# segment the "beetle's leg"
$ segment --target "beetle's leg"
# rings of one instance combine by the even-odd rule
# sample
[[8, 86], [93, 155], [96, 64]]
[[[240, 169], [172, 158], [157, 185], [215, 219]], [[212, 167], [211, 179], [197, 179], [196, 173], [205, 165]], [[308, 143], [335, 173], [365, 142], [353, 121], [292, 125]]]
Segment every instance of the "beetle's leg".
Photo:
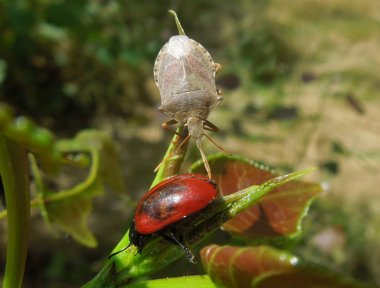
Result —
[[194, 260], [195, 257], [194, 256], [188, 247], [187, 247], [178, 239], [176, 237], [173, 232], [170, 232], [169, 230], [168, 235], [167, 235], [163, 233], [159, 235], [163, 236], [169, 243], [175, 244], [181, 247], [181, 248], [185, 253], [188, 259], [191, 263], [196, 263]]
[[221, 130], [218, 127], [209, 121], [207, 120], [205, 120], [204, 123], [204, 129], [210, 131], [214, 132], [218, 132]]
[[[217, 88], [216, 91], [218, 96], [223, 94], [223, 90], [219, 88]], [[223, 99], [223, 97], [218, 97], [218, 102], [221, 102]]]
[[169, 120], [161, 124], [161, 126], [162, 128], [167, 130], [171, 132], [180, 136], [181, 135], [177, 132], [171, 129], [169, 126], [179, 123], [174, 119], [170, 119], [172, 120]]
[[215, 74], [216, 74], [222, 69], [222, 65], [218, 63], [214, 63]]

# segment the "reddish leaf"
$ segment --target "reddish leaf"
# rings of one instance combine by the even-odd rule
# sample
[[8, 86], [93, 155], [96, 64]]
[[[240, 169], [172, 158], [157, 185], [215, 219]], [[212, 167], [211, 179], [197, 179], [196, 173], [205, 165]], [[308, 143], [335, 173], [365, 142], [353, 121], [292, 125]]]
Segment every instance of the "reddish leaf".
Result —
[[337, 287], [335, 288], [363, 287], [359, 284], [347, 279], [343, 279], [340, 275], [334, 274], [320, 267], [303, 264], [297, 257], [289, 253], [266, 246], [249, 247], [239, 248], [241, 247], [209, 245], [201, 250], [202, 264], [209, 275], [216, 284], [225, 287], [256, 287], [275, 288], [280, 287], [284, 288], [315, 287]]
[[[317, 194], [321, 192], [320, 184], [297, 181], [292, 181], [272, 191], [262, 198], [260, 202], [234, 218], [223, 225], [224, 229], [234, 234], [245, 238], [256, 239], [260, 237], [291, 236], [301, 231], [300, 223], [310, 204]], [[223, 154], [219, 154], [209, 159], [214, 181], [217, 182], [220, 192], [224, 195], [228, 195], [253, 185], [260, 185], [269, 180], [277, 176], [270, 169], [263, 165], [252, 161], [248, 161], [235, 156], [228, 156]], [[191, 171], [205, 173], [203, 166], [197, 163]]]

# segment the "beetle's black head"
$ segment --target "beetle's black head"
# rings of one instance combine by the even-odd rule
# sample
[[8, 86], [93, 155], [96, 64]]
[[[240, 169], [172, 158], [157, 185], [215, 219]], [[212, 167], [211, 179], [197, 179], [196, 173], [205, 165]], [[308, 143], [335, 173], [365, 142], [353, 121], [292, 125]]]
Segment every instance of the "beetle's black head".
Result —
[[133, 218], [131, 223], [129, 231], [129, 235], [130, 245], [132, 244], [137, 247], [139, 255], [140, 254], [141, 254], [143, 248], [146, 242], [151, 235], [143, 235], [136, 231], [135, 226], [135, 219]]
[[120, 250], [109, 255], [108, 258], [109, 259], [118, 254], [124, 251], [132, 245], [132, 244], [137, 247], [138, 251], [137, 251], [140, 255], [145, 243], [145, 242], [152, 235], [143, 235], [136, 231], [135, 226], [135, 221], [133, 217], [130, 227], [129, 232], [129, 245]]
[[176, 245], [180, 246], [183, 250], [191, 263], [196, 263], [194, 260], [194, 256], [190, 250], [183, 242], [183, 235], [175, 235], [175, 234], [170, 227], [161, 231], [156, 234], [152, 234], [146, 235], [140, 234], [135, 228], [135, 220], [133, 217], [130, 227], [129, 232], [129, 236], [130, 244], [125, 248], [117, 252], [110, 255], [109, 258], [123, 251], [133, 244], [138, 249], [137, 253], [141, 254], [143, 248], [152, 236], [156, 235], [160, 235], [170, 243]]
[[140, 247], [141, 240], [142, 235], [135, 230], [135, 221], [133, 217], [130, 227], [129, 232], [129, 236], [130, 244], [132, 244], [138, 248], [138, 253], [141, 253], [142, 247]]
[[135, 221], [133, 217], [129, 230], [129, 237], [130, 243], [136, 246], [137, 246], [138, 240], [138, 234], [139, 234], [135, 229]]

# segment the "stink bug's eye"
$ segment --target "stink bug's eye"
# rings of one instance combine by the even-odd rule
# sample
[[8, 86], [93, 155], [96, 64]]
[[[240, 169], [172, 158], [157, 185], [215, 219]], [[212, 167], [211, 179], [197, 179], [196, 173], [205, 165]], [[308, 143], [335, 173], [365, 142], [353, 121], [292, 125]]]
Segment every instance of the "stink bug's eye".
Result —
[[153, 236], [161, 236], [172, 243], [178, 244], [185, 252], [191, 262], [193, 261], [193, 256], [188, 248], [182, 243], [183, 237], [176, 227], [183, 219], [196, 213], [205, 208], [217, 195], [217, 188], [215, 182], [202, 175], [194, 174], [182, 174], [170, 178], [158, 184], [142, 197], [137, 206], [130, 230], [129, 238], [131, 243], [137, 247], [140, 254], [146, 242]]

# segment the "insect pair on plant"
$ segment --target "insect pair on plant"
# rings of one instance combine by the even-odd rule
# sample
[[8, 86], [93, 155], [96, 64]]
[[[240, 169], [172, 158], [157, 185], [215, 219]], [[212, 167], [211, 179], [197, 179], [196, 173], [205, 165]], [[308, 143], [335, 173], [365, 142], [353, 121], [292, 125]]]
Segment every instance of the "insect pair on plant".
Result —
[[[188, 134], [177, 147], [183, 146], [190, 138], [194, 138], [203, 160], [208, 177], [195, 174], [186, 174], [175, 176], [165, 180], [154, 187], [147, 193], [143, 197], [138, 204], [129, 232], [130, 245], [136, 245], [140, 254], [148, 240], [157, 234], [172, 243], [178, 245], [184, 250], [191, 263], [195, 258], [183, 242], [183, 236], [180, 229], [176, 229], [178, 222], [198, 212], [207, 206], [217, 195], [216, 183], [211, 180], [211, 170], [203, 149], [201, 139], [204, 135], [219, 148], [225, 151], [203, 132], [207, 130], [216, 132], [220, 130], [207, 119], [212, 109], [224, 99], [220, 96], [221, 91], [216, 88], [215, 76], [221, 66], [215, 63], [209, 53], [202, 45], [186, 36], [174, 11], [168, 11], [174, 16], [180, 35], [174, 36], [161, 49], [156, 59], [154, 67], [154, 79], [160, 93], [162, 102], [159, 111], [173, 119], [163, 123], [162, 127], [171, 131], [169, 126], [178, 123], [187, 127]], [[125, 251], [129, 246], [109, 256]]]

